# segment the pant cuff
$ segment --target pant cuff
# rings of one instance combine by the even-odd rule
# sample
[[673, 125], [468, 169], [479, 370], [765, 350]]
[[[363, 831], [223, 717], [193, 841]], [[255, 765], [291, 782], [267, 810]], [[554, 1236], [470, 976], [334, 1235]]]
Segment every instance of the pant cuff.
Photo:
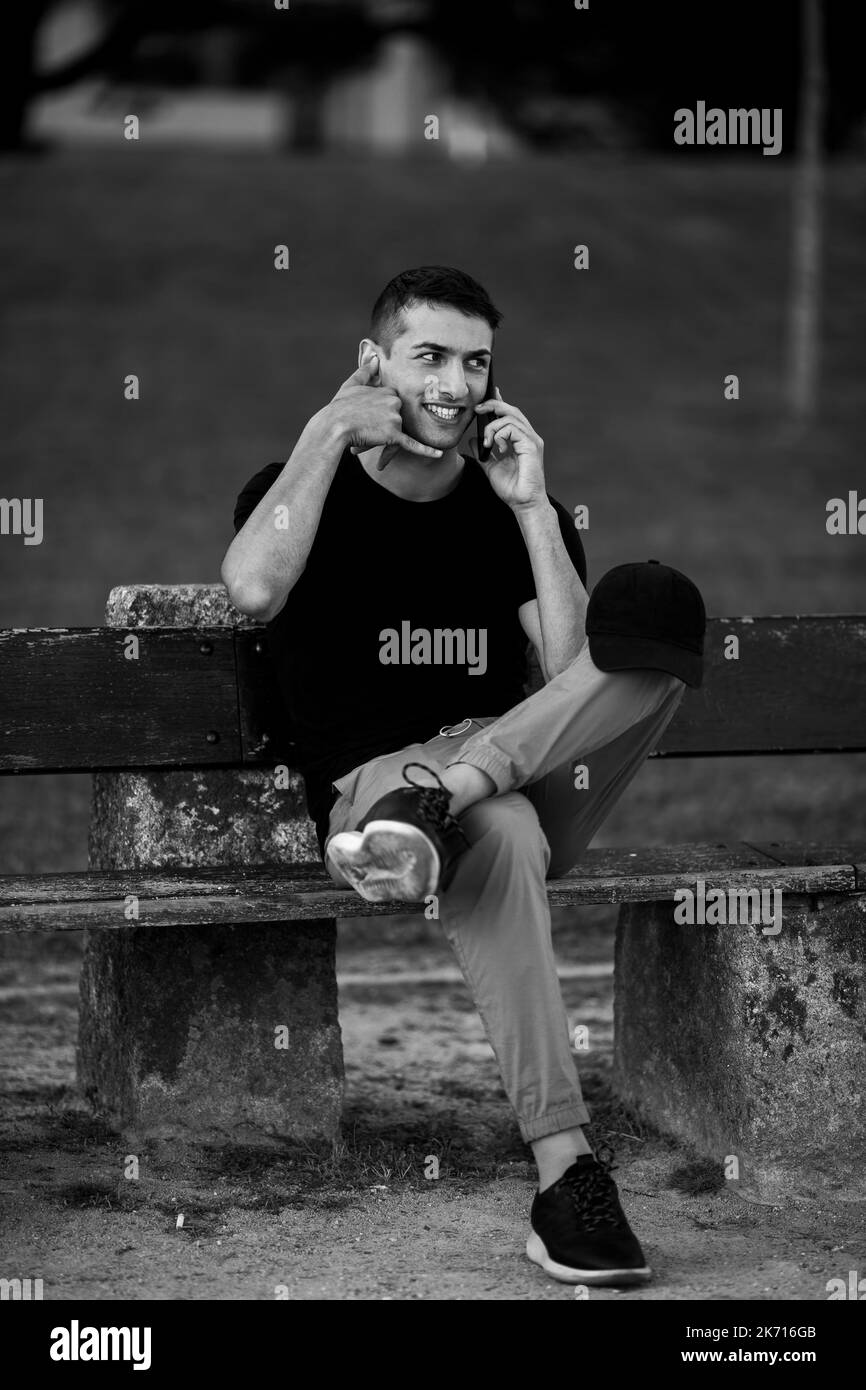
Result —
[[523, 1120], [518, 1117], [518, 1122], [522, 1138], [528, 1143], [558, 1132], [576, 1127], [587, 1125], [591, 1122], [589, 1112], [583, 1102], [577, 1102], [549, 1112], [545, 1115], [533, 1120]]
[[461, 763], [468, 764], [481, 770], [488, 774], [496, 784], [497, 794], [502, 794], [512, 789], [513, 773], [510, 760], [495, 750], [487, 748], [475, 749], [468, 749], [465, 755], [453, 759], [446, 767]]

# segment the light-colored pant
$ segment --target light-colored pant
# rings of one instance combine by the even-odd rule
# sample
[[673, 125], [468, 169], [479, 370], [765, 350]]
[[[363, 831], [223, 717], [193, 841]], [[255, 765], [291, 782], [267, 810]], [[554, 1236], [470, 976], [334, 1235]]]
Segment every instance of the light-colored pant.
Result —
[[[647, 669], [605, 673], [594, 666], [587, 643], [566, 670], [502, 716], [468, 719], [422, 744], [414, 743], [360, 765], [334, 783], [340, 794], [331, 811], [328, 835], [354, 829], [382, 794], [407, 784], [401, 773], [406, 761], [419, 761], [439, 771], [456, 762], [466, 762], [490, 774], [498, 792], [472, 805], [459, 819], [471, 846], [461, 857], [448, 890], [439, 894], [439, 917], [486, 1029], [525, 1142], [589, 1122], [573, 1055], [553, 951], [545, 880], [571, 871], [609, 811], [660, 738], [680, 703], [687, 686], [673, 674]], [[575, 765], [588, 768], [588, 787], [575, 790]]]

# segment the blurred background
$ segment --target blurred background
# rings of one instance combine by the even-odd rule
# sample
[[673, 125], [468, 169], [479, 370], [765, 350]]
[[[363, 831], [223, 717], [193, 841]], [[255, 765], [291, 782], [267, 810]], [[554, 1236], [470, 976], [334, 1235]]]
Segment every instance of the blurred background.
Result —
[[[287, 458], [301, 429], [354, 368], [373, 302], [386, 280], [412, 264], [454, 263], [482, 281], [505, 316], [497, 344], [497, 382], [544, 436], [549, 490], [569, 509], [587, 504], [589, 587], [613, 564], [652, 557], [685, 570], [702, 589], [710, 615], [866, 612], [866, 539], [826, 534], [826, 502], [866, 483], [863, 454], [866, 347], [866, 99], [852, 8], [837, 0], [668, 4], [515, 0], [171, 0], [26, 0], [5, 15], [0, 114], [5, 361], [0, 496], [43, 498], [44, 538], [38, 546], [0, 535], [0, 627], [100, 625], [109, 589], [121, 583], [218, 582], [238, 491], [265, 462]], [[854, 757], [650, 760], [594, 841], [598, 845], [863, 834], [863, 776]], [[0, 872], [85, 868], [89, 777], [0, 777]], [[784, 150], [674, 144], [674, 111], [706, 106], [782, 109]], [[140, 377], [140, 400], [124, 399], [124, 377]], [[289, 247], [290, 269], [274, 269], [274, 246]], [[739, 400], [724, 399], [724, 378], [739, 376]], [[575, 246], [588, 247], [589, 269], [575, 270]], [[123, 138], [127, 116], [138, 116], [139, 139]]]

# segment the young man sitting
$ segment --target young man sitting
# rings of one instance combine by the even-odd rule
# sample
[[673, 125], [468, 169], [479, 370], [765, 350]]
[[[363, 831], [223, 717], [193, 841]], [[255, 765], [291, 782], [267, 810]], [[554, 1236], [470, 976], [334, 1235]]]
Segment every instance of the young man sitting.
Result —
[[[481, 285], [460, 270], [429, 265], [399, 274], [380, 294], [353, 373], [306, 425], [287, 463], [271, 463], [246, 484], [235, 507], [235, 533], [221, 572], [234, 605], [268, 625], [270, 650], [298, 749], [310, 813], [330, 876], [372, 901], [436, 899], [440, 920], [481, 1016], [524, 1140], [532, 1147], [539, 1174], [526, 1253], [555, 1278], [574, 1283], [619, 1285], [647, 1280], [651, 1270], [620, 1206], [609, 1164], [597, 1160], [582, 1129], [588, 1123], [556, 970], [545, 880], [569, 872], [676, 712], [687, 685], [700, 685], [705, 614], [699, 592], [685, 576], [656, 562], [617, 566], [587, 594], [586, 556], [570, 514], [546, 491], [542, 440], [518, 405], [487, 388], [499, 313]], [[545, 684], [525, 699], [528, 641], [534, 646]]]

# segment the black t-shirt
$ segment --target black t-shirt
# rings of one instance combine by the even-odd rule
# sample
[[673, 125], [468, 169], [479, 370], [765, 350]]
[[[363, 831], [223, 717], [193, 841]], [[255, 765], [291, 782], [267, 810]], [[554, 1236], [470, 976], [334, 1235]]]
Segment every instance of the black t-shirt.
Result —
[[[297, 748], [297, 764], [304, 776], [308, 808], [322, 848], [335, 795], [332, 781], [373, 757], [437, 735], [441, 727], [472, 717], [499, 715], [523, 699], [528, 672], [528, 640], [518, 620], [518, 607], [536, 597], [529, 556], [515, 514], [494, 493], [480, 465], [469, 457], [451, 493], [426, 503], [402, 499], [372, 479], [348, 449], [342, 456], [328, 493], [306, 566], [281, 611], [267, 626], [271, 659]], [[236, 501], [234, 524], [236, 534], [285, 466], [274, 461], [249, 480]], [[581, 537], [565, 507], [547, 494], [557, 513], [564, 544], [585, 587], [588, 578]]]

